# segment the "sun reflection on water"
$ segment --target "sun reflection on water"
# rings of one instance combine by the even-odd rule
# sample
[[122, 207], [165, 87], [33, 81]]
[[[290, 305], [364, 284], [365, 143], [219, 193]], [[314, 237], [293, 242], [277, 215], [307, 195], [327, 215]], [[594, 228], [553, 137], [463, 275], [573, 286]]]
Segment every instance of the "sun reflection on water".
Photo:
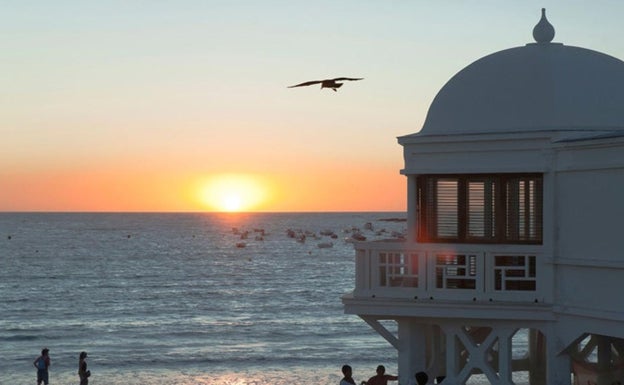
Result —
[[[91, 364], [93, 374], [89, 380], [89, 385], [142, 385], [146, 384], [155, 385], [274, 385], [310, 384], [314, 383], [318, 385], [337, 385], [340, 380], [339, 372], [340, 368], [331, 368], [314, 370], [309, 368], [294, 369], [290, 368], [282, 370], [273, 369], [261, 370], [257, 368], [233, 372], [216, 372], [208, 365], [205, 372], [199, 372], [195, 369], [189, 370], [173, 370], [157, 369], [153, 371], [128, 372], [124, 370], [115, 370], [100, 368], [95, 365]], [[54, 383], [71, 383], [76, 382], [77, 376], [71, 373], [57, 373], [49, 374]], [[15, 385], [30, 384], [33, 380], [20, 378], [11, 378], [11, 383]]]

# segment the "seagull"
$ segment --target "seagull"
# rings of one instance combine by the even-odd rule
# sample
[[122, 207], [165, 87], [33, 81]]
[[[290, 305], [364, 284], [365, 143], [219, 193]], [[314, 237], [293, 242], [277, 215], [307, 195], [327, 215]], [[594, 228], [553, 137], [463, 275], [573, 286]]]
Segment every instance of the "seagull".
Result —
[[326, 88], [330, 88], [336, 92], [338, 87], [339, 88], [344, 84], [338, 82], [347, 81], [354, 81], [363, 80], [363, 78], [354, 78], [342, 77], [338, 78], [321, 80], [310, 81], [291, 86], [287, 87], [290, 88], [299, 87], [312, 85], [321, 83], [321, 89]]

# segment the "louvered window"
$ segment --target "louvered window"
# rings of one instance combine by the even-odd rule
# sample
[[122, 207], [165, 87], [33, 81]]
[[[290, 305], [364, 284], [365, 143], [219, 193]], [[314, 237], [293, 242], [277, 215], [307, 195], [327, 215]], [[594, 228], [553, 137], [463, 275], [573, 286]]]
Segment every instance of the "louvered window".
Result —
[[533, 243], [537, 244], [542, 242], [542, 174], [503, 174], [489, 175], [475, 174], [473, 175], [423, 175], [418, 178], [419, 231], [418, 238], [420, 242], [510, 243]]
[[466, 237], [470, 239], [491, 239], [496, 236], [495, 229], [496, 223], [495, 212], [495, 202], [496, 184], [492, 179], [484, 178], [469, 178], [467, 181], [467, 222]]
[[435, 210], [431, 210], [429, 217], [435, 225], [438, 237], [443, 238], [448, 238], [455, 239], [458, 235], [458, 181], [451, 179], [444, 179], [440, 178], [432, 186], [431, 191], [434, 191], [434, 195], [430, 197], [435, 201]]

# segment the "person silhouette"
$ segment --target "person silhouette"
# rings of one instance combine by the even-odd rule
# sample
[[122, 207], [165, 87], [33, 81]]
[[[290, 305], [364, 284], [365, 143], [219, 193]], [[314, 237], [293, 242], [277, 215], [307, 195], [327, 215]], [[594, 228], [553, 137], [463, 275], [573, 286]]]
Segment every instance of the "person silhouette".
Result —
[[387, 385], [388, 381], [391, 380], [398, 380], [398, 377], [396, 376], [385, 374], [385, 368], [383, 365], [379, 365], [376, 370], [376, 375], [372, 377], [367, 381], [368, 385]]
[[87, 356], [87, 352], [82, 351], [79, 356], [78, 373], [80, 380], [80, 385], [88, 385], [88, 377], [89, 379], [91, 373], [90, 372], [87, 368], [87, 364], [86, 360]]
[[[352, 367], [349, 365], [343, 365], [341, 370], [344, 376], [341, 380], [339, 384], [340, 385], [356, 385], [355, 381], [352, 377]], [[363, 381], [362, 380], [361, 385], [365, 385], [366, 383], [367, 382]]]
[[48, 372], [51, 362], [49, 355], [49, 348], [42, 348], [41, 355], [36, 358], [33, 364], [37, 369], [37, 385], [41, 385], [42, 381], [44, 385], [49, 385], [49, 372]]

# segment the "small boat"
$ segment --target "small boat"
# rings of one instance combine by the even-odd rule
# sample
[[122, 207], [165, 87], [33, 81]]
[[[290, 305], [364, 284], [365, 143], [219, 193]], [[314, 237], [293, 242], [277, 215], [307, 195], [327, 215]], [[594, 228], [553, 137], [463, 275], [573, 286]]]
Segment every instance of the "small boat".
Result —
[[392, 231], [391, 236], [392, 234], [392, 237], [400, 239], [405, 239], [405, 234], [397, 231]]
[[238, 242], [237, 244], [236, 242], [236, 247], [239, 248], [244, 248], [246, 247], [246, 243], [244, 242]]
[[345, 242], [350, 243], [352, 243], [358, 241], [364, 241], [367, 239], [366, 236], [365, 236], [358, 232], [355, 232], [351, 234], [351, 236], [345, 238]]
[[333, 242], [321, 242], [317, 244], [318, 249], [319, 248], [329, 248], [333, 247]]
[[351, 236], [354, 240], [359, 241], [365, 241], [367, 239], [366, 236], [365, 236], [358, 232], [354, 232]]

